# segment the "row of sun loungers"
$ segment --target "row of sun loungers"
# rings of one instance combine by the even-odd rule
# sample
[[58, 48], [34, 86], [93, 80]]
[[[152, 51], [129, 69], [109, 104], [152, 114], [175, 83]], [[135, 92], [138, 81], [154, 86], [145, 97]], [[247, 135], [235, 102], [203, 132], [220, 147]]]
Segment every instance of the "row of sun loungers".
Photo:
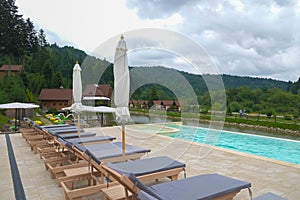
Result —
[[[51, 177], [56, 179], [58, 185], [63, 187], [66, 199], [75, 199], [92, 194], [102, 192], [105, 199], [139, 199], [143, 200], [158, 199], [231, 199], [243, 189], [249, 189], [249, 197], [251, 200], [251, 183], [217, 174], [207, 174], [186, 178], [185, 164], [165, 156], [139, 159], [143, 156], [150, 152], [150, 150], [137, 146], [126, 144], [126, 162], [123, 161], [121, 146], [122, 142], [114, 142], [115, 138], [108, 136], [96, 136], [96, 134], [81, 130], [79, 138], [76, 127], [68, 125], [39, 126], [28, 120], [31, 128], [21, 129], [22, 135], [35, 153], [39, 152], [40, 156], [44, 161], [45, 167]], [[257, 200], [271, 199], [278, 200], [285, 198], [269, 193], [257, 198]], [[143, 183], [151, 181], [152, 182], [162, 178], [169, 178], [171, 181], [155, 184], [150, 187]], [[178, 180], [179, 174], [184, 173], [184, 179]]]

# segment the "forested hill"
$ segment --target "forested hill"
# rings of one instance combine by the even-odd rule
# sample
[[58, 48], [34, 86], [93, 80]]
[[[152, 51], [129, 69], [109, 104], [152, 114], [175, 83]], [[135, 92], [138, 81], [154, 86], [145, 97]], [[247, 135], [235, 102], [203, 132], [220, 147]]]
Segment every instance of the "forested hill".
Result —
[[[289, 83], [287, 82], [270, 79], [262, 78], [246, 77], [227, 75], [223, 74], [225, 75], [221, 75], [224, 85], [225, 89], [237, 88], [242, 87], [248, 87], [249, 89], [266, 88], [266, 89], [277, 88], [284, 90], [288, 90]], [[200, 75], [192, 74], [182, 71], [178, 71], [189, 83], [193, 88], [195, 92], [198, 96], [203, 95], [207, 90], [207, 84], [213, 85], [213, 82], [209, 83], [210, 80], [216, 80], [219, 75], [206, 74]], [[175, 70], [162, 67], [144, 67], [143, 70], [146, 71], [142, 74], [148, 74], [152, 76], [156, 75], [160, 76], [161, 74], [172, 73], [171, 70]], [[206, 79], [207, 83], [204, 81]]]
[[222, 79], [223, 79], [226, 89], [233, 88], [241, 87], [242, 86], [246, 86], [250, 88], [250, 89], [263, 88], [279, 88], [285, 90], [289, 89], [288, 88], [288, 82], [271, 79], [263, 78], [245, 77], [228, 75], [224, 74], [223, 76], [222, 74]]
[[[289, 86], [288, 82], [271, 79], [264, 78], [260, 78], [245, 76], [236, 76], [224, 74], [221, 76], [224, 83], [225, 89], [237, 88], [242, 87], [247, 87], [251, 89], [264, 88], [278, 88], [284, 90], [288, 90]], [[201, 94], [206, 91], [204, 79], [213, 79], [213, 78], [218, 75], [213, 75], [205, 74], [201, 76], [180, 71], [180, 72], [193, 86], [195, 91], [197, 91]]]

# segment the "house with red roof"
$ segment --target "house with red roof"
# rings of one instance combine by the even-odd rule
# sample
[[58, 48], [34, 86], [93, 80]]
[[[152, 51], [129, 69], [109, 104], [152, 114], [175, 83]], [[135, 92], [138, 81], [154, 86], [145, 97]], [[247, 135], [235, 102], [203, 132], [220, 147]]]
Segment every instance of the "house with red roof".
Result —
[[1, 78], [8, 74], [10, 70], [11, 75], [16, 75], [20, 73], [23, 69], [23, 66], [21, 65], [2, 65], [0, 68], [0, 78]]
[[[60, 88], [62, 89], [42, 89], [39, 96], [40, 104], [41, 108], [47, 110], [50, 108], [54, 108], [60, 112], [63, 108], [71, 106], [73, 102], [72, 93], [72, 89], [66, 89]], [[112, 87], [108, 84], [104, 84], [100, 85], [90, 84], [89, 86], [88, 84], [83, 92], [82, 104], [87, 105], [97, 105], [95, 106], [104, 105], [108, 105], [111, 99], [112, 93]]]
[[181, 111], [181, 107], [179, 101], [175, 100], [177, 101], [171, 100], [154, 100], [153, 103], [155, 105], [153, 105], [155, 109], [160, 110], [175, 110], [180, 112]]
[[41, 108], [47, 110], [50, 108], [54, 108], [59, 111], [61, 111], [63, 107], [68, 107], [72, 105], [72, 89], [65, 89], [61, 88], [59, 89], [42, 89], [39, 96], [40, 104]]

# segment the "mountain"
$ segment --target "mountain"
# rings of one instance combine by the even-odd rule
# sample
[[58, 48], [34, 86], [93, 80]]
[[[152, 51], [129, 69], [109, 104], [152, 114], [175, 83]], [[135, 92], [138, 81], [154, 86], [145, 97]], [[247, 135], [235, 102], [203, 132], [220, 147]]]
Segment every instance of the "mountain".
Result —
[[[149, 80], [146, 82], [159, 83], [161, 79], [165, 79], [170, 83], [166, 83], [167, 87], [165, 85], [165, 93], [171, 94], [170, 93], [167, 88], [175, 88], [175, 85], [182, 87], [184, 79], [191, 85], [197, 96], [202, 96], [208, 89], [208, 85], [210, 90], [218, 90], [218, 88], [215, 88], [216, 85], [223, 81], [225, 89], [230, 89], [234, 88], [247, 87], [250, 89], [265, 88], [265, 89], [278, 88], [284, 90], [288, 90], [289, 83], [287, 82], [270, 79], [263, 78], [234, 76], [225, 74], [221, 75], [217, 75], [209, 74], [198, 75], [159, 66], [153, 67], [140, 67], [140, 70], [138, 70], [134, 67], [130, 68], [131, 74], [131, 79], [134, 79], [135, 82]], [[151, 86], [142, 86], [143, 90]], [[141, 90], [137, 90], [138, 94], [142, 92]], [[161, 90], [164, 87], [158, 86]], [[154, 76], [157, 79], [153, 79]]]

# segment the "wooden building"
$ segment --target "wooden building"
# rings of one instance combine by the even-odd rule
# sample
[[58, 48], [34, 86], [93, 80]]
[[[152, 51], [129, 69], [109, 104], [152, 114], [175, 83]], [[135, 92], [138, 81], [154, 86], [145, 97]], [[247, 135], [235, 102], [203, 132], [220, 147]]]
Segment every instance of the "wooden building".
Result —
[[23, 66], [21, 65], [2, 65], [0, 68], [0, 78], [1, 78], [9, 74], [9, 70], [11, 74], [11, 75], [15, 75], [20, 74], [23, 69]]
[[39, 96], [40, 104], [41, 108], [47, 110], [51, 108], [55, 108], [56, 110], [61, 111], [63, 107], [68, 107], [72, 105], [72, 89], [42, 89], [42, 90]]

